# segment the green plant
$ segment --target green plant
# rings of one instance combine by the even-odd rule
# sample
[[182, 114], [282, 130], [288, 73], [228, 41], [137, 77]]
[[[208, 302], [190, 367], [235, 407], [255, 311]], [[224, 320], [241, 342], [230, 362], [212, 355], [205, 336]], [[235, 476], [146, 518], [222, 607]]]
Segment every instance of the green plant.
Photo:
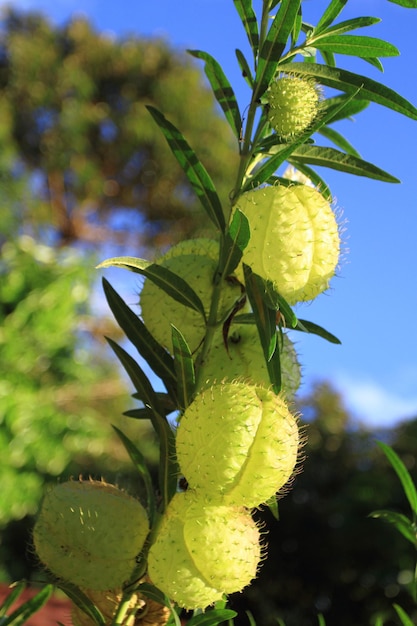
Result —
[[[204, 267], [210, 267], [209, 278], [200, 270], [200, 254], [176, 255], [175, 251], [160, 262], [122, 256], [100, 263], [101, 268], [115, 266], [135, 271], [156, 287], [147, 305], [144, 294], [143, 320], [128, 307], [105, 279], [104, 290], [110, 307], [127, 337], [165, 387], [157, 392], [139, 362], [111, 339], [107, 340], [132, 380], [140, 407], [127, 412], [131, 418], [151, 420], [160, 444], [158, 486], [154, 486], [140, 449], [121, 432], [117, 431], [146, 487], [147, 508], [151, 529], [143, 550], [122, 589], [120, 601], [111, 618], [112, 625], [133, 623], [132, 597], [137, 594], [172, 609], [170, 623], [179, 624], [178, 612], [171, 602], [195, 611], [189, 625], [216, 625], [234, 617], [224, 605], [224, 596], [245, 586], [254, 577], [261, 552], [260, 539], [247, 508], [236, 512], [236, 507], [267, 506], [277, 515], [276, 491], [280, 495], [293, 470], [302, 439], [297, 432], [295, 417], [281, 390], [287, 374], [281, 357], [284, 338], [289, 331], [312, 332], [332, 342], [338, 341], [330, 332], [297, 316], [291, 305], [313, 298], [326, 289], [338, 262], [339, 240], [329, 187], [312, 166], [319, 165], [387, 182], [398, 182], [396, 178], [361, 158], [330, 125], [363, 110], [372, 101], [417, 120], [417, 109], [395, 92], [370, 79], [336, 67], [335, 52], [358, 56], [380, 67], [379, 57], [397, 55], [395, 47], [376, 38], [345, 34], [377, 22], [377, 18], [360, 17], [346, 22], [334, 23], [346, 3], [342, 0], [332, 0], [315, 28], [303, 22], [301, 0], [264, 0], [258, 19], [249, 0], [233, 0], [251, 46], [251, 62], [238, 50], [237, 59], [251, 90], [251, 100], [244, 119], [231, 86], [218, 63], [207, 53], [194, 50], [190, 54], [204, 61], [207, 76], [235, 136], [239, 162], [229, 204], [222, 203], [210, 175], [177, 127], [152, 105], [146, 108], [161, 130], [212, 223], [217, 256], [206, 250]], [[242, 380], [222, 382], [213, 367], [206, 369], [210, 354], [221, 332], [227, 354], [228, 337], [243, 323], [256, 327], [269, 378], [269, 388], [253, 385], [249, 368]], [[320, 108], [294, 129], [285, 110], [285, 125], [276, 132], [279, 109], [269, 90], [281, 73], [324, 89]], [[110, 623], [94, 606], [94, 600], [76, 589], [70, 590], [73, 601], [89, 615], [91, 624]], [[285, 223], [286, 233], [276, 251], [280, 256], [277, 264], [269, 237], [271, 214], [277, 212], [280, 231]], [[281, 169], [287, 161], [305, 176], [304, 182], [288, 181]], [[161, 306], [166, 311], [171, 333], [160, 338]], [[178, 311], [178, 305], [193, 312], [197, 323], [180, 314], [170, 317], [171, 306]], [[328, 148], [317, 143], [321, 134], [332, 139], [337, 147]], [[306, 94], [292, 94], [295, 110]], [[284, 461], [285, 467], [270, 467], [275, 456]], [[150, 330], [152, 313], [158, 323]], [[255, 214], [247, 208], [255, 204]], [[199, 462], [203, 463], [200, 482]]]
[[[404, 463], [393, 449], [383, 442], [377, 442], [397, 475], [409, 505], [411, 514], [409, 517], [402, 513], [390, 510], [378, 510], [371, 513], [371, 517], [384, 520], [388, 523], [393, 525], [396, 530], [412, 544], [415, 550], [417, 547], [417, 490], [414, 482]], [[412, 626], [414, 621], [399, 604], [393, 604], [394, 608], [403, 626]], [[408, 586], [408, 590], [417, 608], [417, 559], [414, 571], [414, 577]]]

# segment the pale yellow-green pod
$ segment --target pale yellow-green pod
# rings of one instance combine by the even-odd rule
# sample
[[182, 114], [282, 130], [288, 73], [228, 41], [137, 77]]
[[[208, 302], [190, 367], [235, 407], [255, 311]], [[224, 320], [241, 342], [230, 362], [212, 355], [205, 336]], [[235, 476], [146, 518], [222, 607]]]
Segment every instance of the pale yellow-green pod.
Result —
[[268, 118], [272, 126], [279, 135], [284, 139], [290, 139], [293, 137], [298, 136], [309, 127], [317, 116], [319, 112], [321, 97], [321, 90], [315, 82], [309, 78], [292, 75], [279, 77], [271, 82], [265, 96], [268, 106]]
[[[226, 347], [222, 332], [218, 331], [204, 364], [204, 374], [202, 378], [201, 389], [209, 387], [216, 383], [238, 381], [270, 387], [271, 383], [257, 328], [254, 324], [236, 324], [231, 327], [228, 337]], [[287, 400], [292, 400], [300, 384], [301, 378], [301, 371], [294, 346], [286, 333], [278, 339], [278, 348], [280, 352], [282, 387], [282, 393]]]
[[293, 473], [297, 461], [300, 438], [296, 419], [289, 409], [284, 399], [267, 388], [240, 382], [227, 382], [216, 384], [198, 393], [181, 418], [177, 431], [176, 440], [177, 456], [180, 467], [191, 488], [203, 493], [214, 502], [239, 506], [256, 507], [267, 501], [286, 484]]
[[259, 530], [249, 512], [243, 508], [214, 504], [202, 494], [190, 490], [175, 494], [164, 514], [157, 537], [149, 552], [148, 563], [148, 573], [152, 583], [160, 589], [181, 607], [188, 609], [202, 609], [222, 599], [223, 595], [240, 591], [255, 578], [262, 553]]
[[136, 563], [136, 557], [142, 549], [149, 531], [149, 524], [146, 511], [139, 501], [113, 485], [98, 481], [70, 481], [58, 485], [48, 491], [45, 496], [33, 532], [33, 543], [38, 557], [48, 570], [58, 578], [83, 588], [95, 591], [102, 591], [118, 589], [130, 578]]
[[340, 250], [340, 240], [338, 224], [331, 206], [318, 190], [307, 185], [295, 185], [289, 186], [279, 185], [264, 187], [242, 194], [235, 205], [248, 217], [250, 228], [250, 241], [243, 253], [242, 262], [250, 266], [253, 272], [272, 282], [277, 291], [291, 304], [311, 300], [327, 289], [337, 267]]
[[[188, 307], [170, 297], [150, 280], [146, 279], [140, 295], [140, 302], [142, 319], [156, 340], [172, 352], [172, 333], [171, 324], [177, 327], [183, 334], [192, 352], [196, 351], [204, 338], [206, 329], [203, 317], [199, 312]], [[213, 240], [201, 238], [181, 242], [173, 247], [156, 262], [178, 275], [190, 285], [200, 298], [207, 315], [210, 307], [213, 290], [213, 283], [218, 263], [219, 251], [219, 243]], [[240, 286], [224, 281], [219, 308], [219, 316], [220, 320], [230, 310], [241, 295]]]

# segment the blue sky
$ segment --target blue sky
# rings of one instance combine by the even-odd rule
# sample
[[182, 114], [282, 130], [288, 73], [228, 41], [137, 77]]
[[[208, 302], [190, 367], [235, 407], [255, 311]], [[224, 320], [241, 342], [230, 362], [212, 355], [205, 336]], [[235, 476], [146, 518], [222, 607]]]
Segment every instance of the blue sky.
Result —
[[[334, 346], [312, 336], [303, 337], [298, 332], [296, 338], [303, 366], [305, 392], [313, 380], [330, 379], [343, 394], [347, 405], [359, 421], [373, 426], [390, 425], [399, 419], [417, 416], [417, 331], [414, 323], [417, 307], [417, 122], [376, 105], [372, 105], [353, 122], [347, 122], [338, 127], [365, 158], [401, 179], [402, 185], [393, 185], [324, 170], [320, 172], [330, 185], [346, 225], [344, 244], [346, 251], [338, 276], [333, 280], [330, 291], [297, 311], [299, 315], [325, 326], [342, 340], [342, 346]], [[20, 0], [7, 3], [23, 9], [40, 9], [58, 24], [74, 13], [83, 13], [100, 29], [118, 36], [130, 34], [166, 36], [179, 49], [196, 48], [209, 52], [222, 64], [243, 109], [248, 102], [249, 93], [238, 69], [234, 53], [236, 47], [247, 50], [246, 39], [231, 0], [160, 0], [156, 2], [141, 0]], [[382, 22], [366, 33], [389, 41], [400, 49], [401, 56], [383, 60], [385, 71], [383, 75], [363, 61], [339, 57], [339, 66], [369, 76], [394, 89], [417, 105], [417, 68], [415, 62], [415, 40], [417, 29], [417, 10], [407, 10], [385, 0], [350, 0], [339, 19], [346, 19], [361, 15], [370, 15], [382, 18]], [[328, 3], [322, 0], [304, 0], [304, 19], [314, 22]], [[112, 274], [112, 282], [130, 302], [134, 301], [135, 282], [118, 284], [122, 274]], [[261, 0], [254, 0], [255, 9]]]

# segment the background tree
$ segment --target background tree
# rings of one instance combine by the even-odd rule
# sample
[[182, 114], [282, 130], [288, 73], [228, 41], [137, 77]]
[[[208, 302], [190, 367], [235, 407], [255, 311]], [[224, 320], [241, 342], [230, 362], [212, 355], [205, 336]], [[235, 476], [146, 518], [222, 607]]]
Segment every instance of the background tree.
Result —
[[[126, 390], [118, 369], [108, 361], [102, 338], [107, 329], [92, 318], [91, 311], [95, 258], [88, 252], [100, 246], [123, 245], [124, 252], [150, 245], [162, 247], [198, 229], [204, 231], [205, 219], [178, 166], [168, 157], [169, 149], [143, 106], [148, 102], [164, 108], [185, 128], [212, 170], [224, 194], [228, 194], [235, 155], [228, 143], [228, 127], [217, 114], [211, 93], [204, 87], [201, 73], [186, 54], [179, 54], [163, 41], [132, 39], [117, 41], [95, 32], [86, 20], [77, 19], [57, 29], [40, 15], [6, 10], [1, 26], [0, 47], [0, 184], [2, 199], [0, 230], [0, 406], [0, 474], [3, 482], [0, 497], [0, 578], [30, 577], [34, 564], [27, 561], [28, 532], [47, 481], [82, 473], [106, 477], [125, 484], [129, 480], [126, 454], [110, 431], [110, 423], [116, 423], [127, 408]], [[138, 430], [146, 456], [151, 458], [154, 448], [147, 425]], [[184, 89], [187, 93], [187, 110], [184, 106]]]
[[237, 158], [227, 124], [217, 115], [212, 94], [203, 84], [201, 73], [187, 55], [178, 53], [164, 41], [129, 38], [117, 40], [94, 31], [85, 19], [75, 19], [62, 28], [53, 27], [40, 15], [9, 10], [4, 17], [0, 42], [0, 106], [2, 153], [0, 171], [4, 184], [24, 180], [26, 194], [20, 187], [14, 213], [18, 224], [27, 223], [39, 235], [42, 226], [61, 245], [80, 241], [95, 244], [112, 241], [137, 248], [151, 243], [162, 247], [199, 229], [204, 229], [205, 218], [178, 165], [168, 156], [169, 148], [145, 108], [144, 104], [152, 104], [165, 111], [182, 129], [206, 164], [225, 199], [230, 191]]

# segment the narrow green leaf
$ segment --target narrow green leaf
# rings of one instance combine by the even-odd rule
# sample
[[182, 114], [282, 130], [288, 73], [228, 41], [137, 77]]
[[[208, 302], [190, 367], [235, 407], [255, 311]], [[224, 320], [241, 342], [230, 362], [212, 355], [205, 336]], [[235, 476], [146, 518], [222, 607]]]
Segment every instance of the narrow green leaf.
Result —
[[391, 2], [407, 8], [417, 8], [417, 0], [388, 0]]
[[113, 425], [112, 426], [125, 448], [132, 462], [134, 467], [141, 477], [145, 486], [147, 510], [149, 519], [150, 527], [153, 527], [156, 511], [154, 492], [154, 488], [152, 483], [152, 479], [147, 466], [147, 463], [144, 456], [131, 440], [119, 429]]
[[142, 402], [151, 409], [151, 418], [154, 429], [159, 439], [160, 447], [159, 485], [163, 501], [166, 506], [175, 492], [177, 483], [177, 478], [179, 471], [176, 461], [175, 450], [175, 437], [159, 406], [159, 399], [147, 377], [136, 361], [122, 348], [116, 343], [107, 337], [106, 339], [125, 369], [137, 391]]
[[168, 391], [175, 397], [176, 381], [174, 364], [172, 358], [166, 350], [157, 342], [137, 315], [131, 310], [106, 279], [103, 277], [103, 289], [110, 308], [117, 322], [128, 338], [155, 373], [163, 382]]
[[[326, 200], [331, 203], [333, 202], [333, 197], [330, 189], [328, 185], [321, 176], [318, 175], [316, 171], [306, 165], [301, 163], [297, 163], [297, 169], [309, 179], [315, 185]], [[288, 162], [293, 165], [291, 158], [288, 158]]]
[[396, 473], [400, 481], [412, 511], [414, 515], [417, 515], [417, 490], [409, 473], [404, 464], [394, 450], [389, 446], [379, 441], [378, 444], [386, 456]]
[[177, 159], [195, 192], [199, 198], [209, 217], [218, 229], [223, 233], [225, 226], [225, 220], [222, 207], [214, 185], [209, 175], [193, 150], [189, 145], [179, 130], [170, 122], [154, 107], [148, 105], [147, 108], [164, 135], [174, 155]]
[[309, 43], [318, 49], [331, 52], [335, 54], [341, 54], [362, 57], [390, 57], [399, 55], [398, 49], [393, 45], [380, 39], [365, 36], [347, 35], [326, 35], [320, 37], [314, 38], [314, 44]]
[[187, 626], [218, 626], [219, 624], [223, 624], [227, 620], [232, 619], [237, 616], [236, 612], [230, 609], [213, 609], [203, 613], [201, 613], [192, 617], [190, 621], [187, 622]]
[[276, 312], [266, 304], [266, 291], [265, 284], [262, 278], [252, 272], [248, 266], [244, 265], [245, 282], [247, 293], [252, 309], [259, 335], [272, 386], [276, 394], [281, 391], [281, 372], [280, 355], [277, 338], [276, 321]]
[[100, 611], [87, 596], [77, 587], [69, 583], [61, 581], [58, 586], [62, 589], [71, 601], [79, 608], [90, 617], [94, 624], [101, 626], [105, 626], [105, 619]]
[[312, 322], [302, 319], [298, 319], [295, 328], [295, 330], [306, 332], [317, 335], [330, 342], [336, 344], [341, 344], [341, 341], [337, 337], [320, 326]]
[[[369, 100], [354, 99], [344, 94], [343, 94], [327, 99], [322, 103], [322, 111], [329, 115], [329, 119], [328, 123], [333, 123], [343, 119], [353, 119], [353, 116], [361, 112], [369, 106]], [[342, 102], [346, 102], [346, 105], [341, 110], [340, 105]]]
[[252, 0], [233, 0], [235, 7], [238, 12], [248, 38], [251, 47], [255, 58], [257, 54], [259, 43], [259, 36], [257, 19], [252, 7]]
[[293, 31], [292, 29], [291, 36], [291, 43], [292, 43], [291, 47], [295, 47], [301, 32], [303, 22], [302, 19], [302, 14], [301, 5], [300, 5], [296, 20], [294, 22]]
[[150, 409], [144, 408], [140, 408], [136, 409], [131, 409], [124, 412], [123, 411], [123, 415], [130, 418], [142, 420], [143, 419], [147, 419], [152, 420], [153, 416], [152, 412]]
[[132, 257], [113, 257], [99, 264], [96, 269], [106, 268], [111, 266], [126, 269], [142, 275], [149, 279], [169, 296], [178, 302], [200, 313], [205, 321], [206, 318], [205, 310], [200, 298], [188, 283], [184, 279], [165, 267], [156, 263], [152, 263], [143, 259]]
[[180, 407], [184, 410], [191, 402], [195, 392], [195, 374], [193, 358], [189, 347], [184, 337], [178, 328], [171, 324], [172, 332], [172, 341], [174, 353], [174, 360], [177, 379], [177, 385]]
[[400, 182], [398, 179], [374, 165], [355, 156], [342, 152], [330, 147], [304, 145], [297, 148], [291, 153], [291, 160], [297, 168], [297, 163], [305, 163], [328, 168], [351, 174], [385, 182], [396, 183]]
[[277, 12], [260, 51], [258, 64], [255, 81], [256, 85], [254, 99], [258, 99], [262, 96], [276, 72], [278, 63], [293, 29], [298, 15], [301, 0], [282, 0], [278, 12]]
[[243, 53], [238, 49], [235, 50], [236, 57], [242, 73], [243, 78], [244, 78], [252, 90], [254, 83], [254, 79], [248, 63]]
[[286, 71], [313, 77], [321, 84], [349, 93], [358, 92], [358, 98], [362, 100], [369, 100], [412, 118], [417, 120], [417, 108], [404, 98], [391, 89], [378, 82], [364, 76], [340, 69], [317, 64], [310, 64], [295, 62], [285, 64]]
[[47, 584], [34, 596], [25, 602], [9, 615], [1, 618], [1, 626], [20, 626], [26, 623], [32, 615], [33, 615], [42, 608], [51, 596], [53, 589], [53, 585]]
[[378, 58], [374, 57], [362, 57], [362, 60], [377, 68], [380, 72], [384, 73], [384, 68], [381, 61]]
[[408, 518], [404, 515], [393, 511], [385, 510], [379, 510], [372, 513], [368, 516], [377, 519], [381, 519], [395, 526], [398, 531], [409, 541], [415, 546], [417, 542], [416, 532], [416, 528]]
[[318, 132], [324, 137], [328, 139], [338, 147], [347, 153], [352, 155], [360, 159], [361, 156], [347, 139], [342, 135], [329, 126], [323, 126]]
[[350, 19], [336, 24], [325, 29], [315, 29], [312, 37], [308, 39], [309, 45], [312, 41], [314, 46], [314, 41], [316, 36], [321, 35], [336, 34], [340, 34], [348, 32], [357, 29], [371, 26], [377, 23], [381, 22], [381, 18], [365, 16], [367, 17], [359, 17]]
[[322, 614], [318, 614], [317, 619], [318, 617], [318, 626], [326, 626], [326, 622], [324, 616]]
[[415, 626], [414, 622], [407, 614], [398, 604], [394, 603], [393, 606], [399, 617], [403, 626]]
[[205, 61], [205, 72], [213, 90], [215, 96], [219, 104], [223, 111], [228, 122], [231, 127], [234, 134], [239, 139], [241, 132], [242, 121], [237, 101], [233, 90], [219, 63], [209, 54], [198, 50], [187, 50], [191, 55]]
[[339, 14], [340, 14], [347, 2], [347, 0], [332, 0], [328, 6], [319, 21], [315, 29], [315, 33], [318, 33], [324, 30], [331, 24], [332, 24]]
[[26, 588], [27, 585], [25, 581], [19, 581], [19, 582], [11, 584], [9, 588], [11, 589], [10, 593], [6, 597], [3, 602], [0, 606], [0, 617], [4, 616], [11, 606], [15, 603]]
[[148, 378], [138, 363], [120, 346], [110, 338], [106, 337], [106, 339], [112, 349], [120, 361], [130, 378], [137, 392], [139, 397], [146, 407], [150, 407], [156, 415], [161, 415], [162, 413], [159, 408], [158, 398]]
[[238, 209], [234, 211], [233, 217], [226, 236], [222, 240], [219, 267], [219, 272], [227, 277], [236, 269], [242, 257], [243, 252], [249, 242], [250, 236], [250, 231], [249, 222], [245, 215]]
[[162, 592], [157, 588], [149, 583], [143, 583], [138, 586], [137, 591], [150, 599], [163, 606], [168, 607], [171, 611], [171, 615], [174, 620], [175, 626], [181, 626], [181, 622], [178, 615], [174, 609], [168, 597]]

